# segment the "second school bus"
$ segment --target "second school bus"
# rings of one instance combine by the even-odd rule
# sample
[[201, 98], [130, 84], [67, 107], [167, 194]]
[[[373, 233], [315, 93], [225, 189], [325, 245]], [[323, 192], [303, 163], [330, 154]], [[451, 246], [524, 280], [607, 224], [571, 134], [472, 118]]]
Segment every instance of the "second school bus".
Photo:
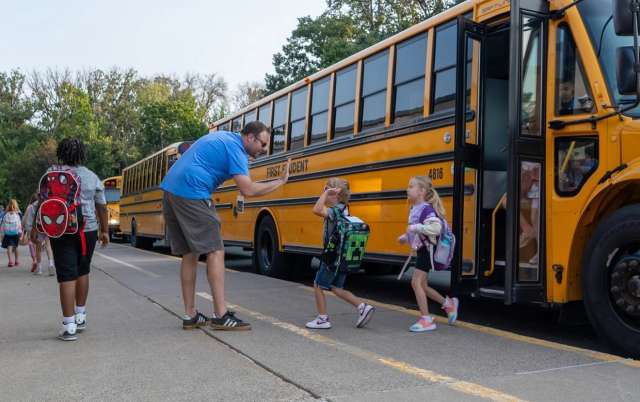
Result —
[[[366, 261], [400, 264], [409, 251], [395, 240], [405, 230], [408, 211], [405, 188], [411, 175], [429, 175], [441, 195], [458, 241], [451, 276], [453, 292], [498, 299], [506, 303], [537, 303], [561, 309], [572, 302], [583, 302], [593, 327], [607, 341], [629, 355], [640, 356], [640, 142], [639, 73], [635, 74], [631, 0], [476, 0], [466, 2], [410, 28], [212, 124], [214, 129], [238, 132], [245, 123], [258, 119], [273, 129], [269, 153], [249, 164], [253, 180], [279, 178], [289, 157], [293, 158], [289, 183], [270, 195], [244, 200], [231, 180], [225, 183], [212, 195], [221, 218], [225, 244], [253, 248], [256, 267], [264, 274], [279, 275], [301, 267], [320, 252], [322, 221], [310, 212], [328, 177], [339, 176], [350, 181], [352, 193], [350, 211], [371, 225]], [[165, 150], [125, 170], [125, 192], [131, 204], [121, 226], [132, 234], [131, 221], [147, 227], [145, 236], [164, 238], [158, 182], [168, 166], [150, 160], [163, 157]], [[128, 176], [136, 186], [127, 187]]]

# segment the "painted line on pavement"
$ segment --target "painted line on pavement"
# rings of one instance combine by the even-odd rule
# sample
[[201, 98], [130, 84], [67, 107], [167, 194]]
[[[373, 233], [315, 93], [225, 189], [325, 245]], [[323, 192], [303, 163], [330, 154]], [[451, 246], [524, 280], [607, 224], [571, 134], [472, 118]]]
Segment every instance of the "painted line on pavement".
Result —
[[[460, 380], [425, 369], [417, 367], [405, 362], [382, 356], [373, 352], [350, 345], [316, 333], [270, 316], [259, 313], [234, 304], [228, 304], [229, 307], [246, 315], [301, 336], [307, 339], [339, 350], [368, 361], [380, 364], [419, 378], [435, 384], [440, 384], [456, 391], [490, 400], [503, 402], [510, 401], [524, 401], [519, 398], [479, 384]], [[212, 296], [205, 292], [197, 292], [198, 296], [212, 302]]]
[[[176, 260], [180, 262], [182, 258], [177, 256], [164, 254], [143, 249], [134, 248], [130, 246], [125, 246], [117, 244], [110, 243], [110, 246], [115, 246], [118, 248], [129, 250], [133, 250], [145, 253], [150, 254], [156, 257], [160, 257], [159, 256]], [[225, 267], [225, 271], [236, 273], [240, 271]], [[206, 266], [206, 262], [198, 261], [199, 264]]]
[[124, 266], [131, 268], [137, 271], [152, 277], [155, 278], [160, 278], [161, 276], [149, 271], [132, 264], [122, 261], [113, 257], [108, 256], [99, 252], [95, 252], [95, 254], [101, 257]]
[[565, 366], [553, 368], [530, 371], [522, 372], [517, 372], [516, 375], [523, 375], [536, 374], [557, 371], [578, 368], [596, 366], [612, 364], [621, 362], [625, 359], [621, 359], [617, 361], [603, 361], [574, 365]]
[[[640, 361], [602, 352], [594, 351], [582, 348], [536, 338], [511, 332], [457, 320], [455, 326], [515, 341], [548, 348], [580, 354], [600, 361], [609, 362], [615, 362], [636, 368], [640, 368]], [[420, 311], [411, 309], [396, 305], [384, 303], [369, 299], [361, 298], [365, 302], [374, 306], [417, 317], [420, 317]], [[448, 324], [447, 318], [434, 315], [435, 321], [440, 324]], [[300, 288], [313, 293], [313, 287], [301, 285]], [[332, 297], [336, 297], [333, 293], [329, 292], [324, 292]]]

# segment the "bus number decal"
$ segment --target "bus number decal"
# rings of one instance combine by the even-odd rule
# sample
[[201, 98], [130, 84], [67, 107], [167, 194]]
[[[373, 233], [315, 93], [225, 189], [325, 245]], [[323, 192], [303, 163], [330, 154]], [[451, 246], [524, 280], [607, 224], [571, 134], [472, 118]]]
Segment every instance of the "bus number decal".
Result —
[[442, 180], [444, 177], [444, 169], [442, 168], [433, 168], [428, 170], [427, 176], [433, 181], [438, 180]]
[[[294, 174], [306, 172], [308, 169], [308, 159], [303, 159], [305, 160], [292, 161], [289, 167], [289, 173]], [[287, 163], [283, 163], [283, 164], [275, 166], [267, 167], [267, 178], [280, 177], [284, 171], [286, 164]]]

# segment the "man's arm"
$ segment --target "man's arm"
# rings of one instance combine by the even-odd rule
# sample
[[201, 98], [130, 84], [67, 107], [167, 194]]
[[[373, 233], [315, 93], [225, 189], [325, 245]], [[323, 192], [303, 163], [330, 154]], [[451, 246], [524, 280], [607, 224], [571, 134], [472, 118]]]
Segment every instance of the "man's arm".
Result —
[[255, 197], [267, 194], [275, 190], [283, 185], [288, 181], [289, 175], [289, 170], [290, 158], [286, 164], [282, 177], [277, 179], [262, 183], [253, 182], [249, 176], [245, 175], [235, 175], [233, 178], [243, 196], [250, 197]]
[[100, 232], [99, 235], [99, 239], [103, 247], [107, 246], [109, 244], [108, 223], [108, 212], [106, 204], [102, 204], [96, 203], [95, 205], [96, 209], [96, 213], [99, 223], [99, 228]]

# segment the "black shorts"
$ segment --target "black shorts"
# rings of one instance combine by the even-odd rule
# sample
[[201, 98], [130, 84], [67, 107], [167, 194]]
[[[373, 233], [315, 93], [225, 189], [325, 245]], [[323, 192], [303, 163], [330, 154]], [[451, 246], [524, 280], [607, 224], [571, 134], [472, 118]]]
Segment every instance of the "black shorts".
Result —
[[417, 250], [417, 252], [415, 268], [422, 271], [427, 272], [431, 269], [431, 262], [430, 253], [427, 247], [423, 246]]
[[81, 276], [89, 274], [91, 261], [97, 240], [97, 231], [84, 232], [86, 243], [86, 252], [84, 256], [82, 254], [82, 242], [80, 234], [68, 235], [64, 235], [58, 238], [52, 238], [50, 239], [57, 276], [58, 283], [77, 280]]
[[6, 248], [10, 247], [18, 247], [19, 243], [20, 235], [5, 235], [2, 240], [2, 248], [8, 249]]

